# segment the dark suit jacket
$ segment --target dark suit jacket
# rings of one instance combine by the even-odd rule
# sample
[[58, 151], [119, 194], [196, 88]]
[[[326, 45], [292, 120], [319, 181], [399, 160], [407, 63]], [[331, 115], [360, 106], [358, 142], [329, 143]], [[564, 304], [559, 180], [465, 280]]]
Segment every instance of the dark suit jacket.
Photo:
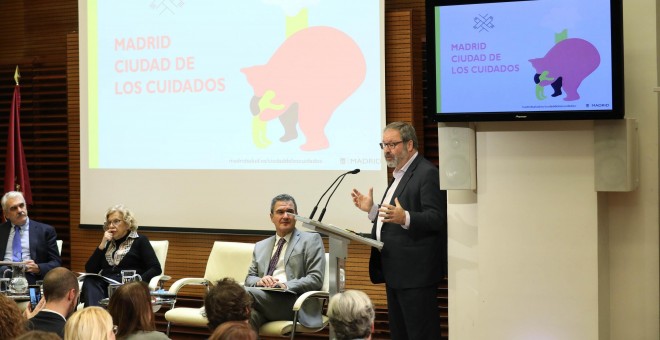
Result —
[[[29, 221], [29, 232], [30, 258], [36, 262], [40, 269], [40, 274], [36, 275], [32, 273], [27, 273], [26, 278], [30, 284], [35, 284], [36, 280], [43, 280], [44, 276], [52, 269], [61, 266], [61, 260], [56, 242], [57, 236], [55, 229], [51, 226], [31, 219]], [[12, 227], [11, 222], [7, 222], [0, 224], [0, 256], [4, 256], [7, 247], [10, 231]]]
[[[447, 273], [447, 243], [446, 192], [439, 189], [439, 173], [436, 167], [418, 153], [415, 159], [404, 174], [395, 191], [389, 204], [395, 205], [394, 198], [398, 198], [401, 206], [410, 213], [410, 225], [408, 230], [404, 229], [401, 225], [392, 223], [383, 223], [381, 230], [381, 240], [384, 244], [382, 251], [372, 248], [369, 266], [372, 283], [385, 283], [392, 288], [399, 289], [425, 287], [438, 283]], [[372, 238], [376, 239], [376, 221], [374, 221], [372, 232]]]
[[28, 322], [28, 329], [32, 330], [36, 330], [57, 333], [62, 339], [64, 336], [64, 329], [66, 321], [62, 317], [62, 316], [56, 313], [44, 310], [42, 310], [32, 318]]

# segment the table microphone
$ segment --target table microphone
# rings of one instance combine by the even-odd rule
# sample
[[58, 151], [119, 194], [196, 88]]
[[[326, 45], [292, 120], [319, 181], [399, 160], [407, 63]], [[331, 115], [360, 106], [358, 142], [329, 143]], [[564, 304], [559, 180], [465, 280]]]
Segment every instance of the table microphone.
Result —
[[[309, 217], [311, 219], [313, 219], [315, 213], [316, 213], [318, 206], [320, 203], [322, 199], [327, 193], [335, 184], [340, 178], [342, 178], [348, 174], [356, 174], [360, 172], [360, 169], [356, 169], [349, 171], [342, 174], [337, 177], [328, 188], [321, 196], [316, 204], [313, 209]], [[321, 217], [324, 214], [322, 213]], [[327, 202], [326, 205], [327, 207]], [[325, 212], [325, 207], [324, 210]]]
[[330, 200], [332, 196], [343, 180], [347, 174], [356, 174], [360, 172], [360, 169], [356, 169], [346, 173], [339, 177], [341, 177], [341, 178], [329, 196], [323, 209], [319, 217], [318, 221], [321, 222], [323, 218], [326, 211], [326, 209]]

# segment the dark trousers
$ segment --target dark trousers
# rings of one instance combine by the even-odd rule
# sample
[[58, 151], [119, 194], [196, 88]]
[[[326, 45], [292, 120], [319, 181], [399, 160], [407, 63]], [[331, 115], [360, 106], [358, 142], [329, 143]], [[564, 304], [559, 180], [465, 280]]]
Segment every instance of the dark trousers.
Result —
[[415, 340], [424, 339], [435, 340], [440, 339], [441, 335], [440, 328], [440, 321], [437, 298], [437, 285], [433, 285], [428, 287], [424, 287], [407, 289], [394, 289], [386, 286], [390, 332], [392, 340]]
[[[80, 301], [84, 303], [84, 307], [94, 306], [98, 306], [100, 305], [99, 301], [103, 299], [108, 297], [108, 282], [107, 282], [101, 278], [94, 276], [88, 276], [84, 278], [82, 289], [80, 296]], [[119, 276], [110, 278], [117, 280], [121, 282], [121, 278]]]

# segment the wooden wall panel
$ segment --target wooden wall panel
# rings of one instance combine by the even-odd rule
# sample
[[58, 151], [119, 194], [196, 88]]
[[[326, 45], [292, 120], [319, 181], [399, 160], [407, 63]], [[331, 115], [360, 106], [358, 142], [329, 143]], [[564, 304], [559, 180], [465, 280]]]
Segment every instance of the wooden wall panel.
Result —
[[412, 12], [408, 10], [402, 10], [394, 12], [387, 12], [385, 18], [385, 67], [386, 97], [386, 122], [400, 121], [413, 122], [413, 76], [412, 23]]

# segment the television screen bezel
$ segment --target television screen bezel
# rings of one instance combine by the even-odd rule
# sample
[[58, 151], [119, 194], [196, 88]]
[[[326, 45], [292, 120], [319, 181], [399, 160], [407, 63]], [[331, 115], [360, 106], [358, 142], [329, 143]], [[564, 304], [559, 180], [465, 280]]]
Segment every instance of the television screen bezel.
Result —
[[538, 0], [426, 0], [426, 66], [427, 82], [426, 91], [428, 116], [437, 122], [467, 122], [490, 121], [530, 121], [553, 120], [585, 120], [622, 119], [625, 115], [624, 70], [623, 62], [624, 58], [623, 39], [623, 10], [622, 0], [610, 0], [611, 45], [612, 69], [612, 107], [608, 110], [579, 110], [557, 111], [536, 111], [530, 112], [518, 111], [496, 112], [471, 112], [443, 113], [437, 112], [436, 103], [436, 71], [435, 44], [436, 39], [435, 16], [435, 7], [440, 6], [445, 6], [487, 3], [499, 3], [533, 1]]

